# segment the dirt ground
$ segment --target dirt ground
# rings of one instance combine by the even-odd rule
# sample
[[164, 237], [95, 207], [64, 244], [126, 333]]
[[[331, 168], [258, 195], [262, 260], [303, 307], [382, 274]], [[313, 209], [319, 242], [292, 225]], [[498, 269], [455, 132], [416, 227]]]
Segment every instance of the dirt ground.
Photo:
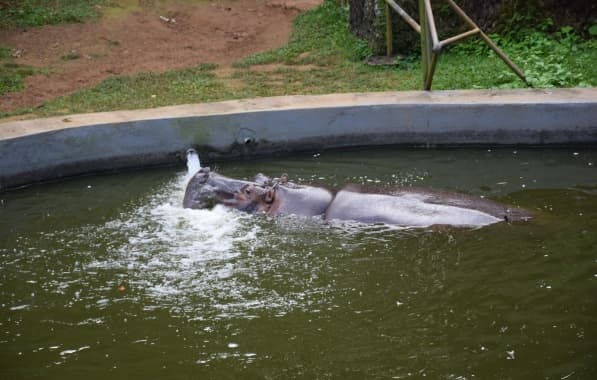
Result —
[[82, 24], [59, 25], [7, 31], [0, 30], [1, 45], [12, 47], [16, 63], [47, 69], [49, 73], [27, 77], [24, 91], [6, 94], [0, 97], [0, 111], [10, 111], [25, 107], [34, 107], [46, 101], [75, 91], [81, 88], [94, 86], [109, 76], [128, 75], [143, 72], [161, 72], [195, 66], [202, 63], [215, 63], [225, 69], [241, 57], [283, 46], [290, 36], [292, 21], [297, 14], [321, 3], [322, 0], [224, 0], [199, 1], [177, 0], [156, 2], [152, 0], [127, 0], [118, 2], [124, 6], [101, 9], [105, 17]]

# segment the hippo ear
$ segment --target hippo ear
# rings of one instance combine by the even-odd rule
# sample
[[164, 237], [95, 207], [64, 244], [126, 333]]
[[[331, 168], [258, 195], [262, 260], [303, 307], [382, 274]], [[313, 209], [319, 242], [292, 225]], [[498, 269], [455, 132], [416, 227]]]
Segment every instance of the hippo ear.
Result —
[[261, 173], [259, 173], [254, 177], [253, 181], [257, 184], [261, 186], [266, 186], [270, 184], [271, 183], [271, 179], [265, 175]]
[[272, 189], [268, 189], [265, 194], [264, 197], [264, 201], [269, 204], [273, 202], [275, 198], [275, 191]]

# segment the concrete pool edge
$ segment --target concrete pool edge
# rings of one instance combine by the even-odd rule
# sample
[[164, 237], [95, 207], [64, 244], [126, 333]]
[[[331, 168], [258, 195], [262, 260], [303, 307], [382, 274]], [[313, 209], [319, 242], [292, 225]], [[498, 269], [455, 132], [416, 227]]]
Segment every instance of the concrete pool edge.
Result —
[[389, 145], [435, 146], [440, 145], [584, 145], [597, 146], [597, 88], [575, 88], [540, 90], [469, 90], [425, 92], [421, 91], [274, 97], [166, 107], [152, 109], [75, 115], [0, 123], [0, 191], [29, 184], [89, 173], [178, 163], [187, 147], [196, 147], [204, 161], [232, 158], [261, 156], [274, 153], [354, 147]]

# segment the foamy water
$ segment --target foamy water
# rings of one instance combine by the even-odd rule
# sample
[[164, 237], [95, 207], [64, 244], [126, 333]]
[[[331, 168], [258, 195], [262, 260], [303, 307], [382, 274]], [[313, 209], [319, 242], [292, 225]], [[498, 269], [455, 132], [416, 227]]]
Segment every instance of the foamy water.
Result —
[[[232, 316], [250, 318], [265, 309], [280, 316], [295, 308], [302, 308], [311, 303], [313, 295], [319, 298], [329, 290], [316, 287], [299, 289], [282, 293], [276, 289], [263, 285], [259, 274], [282, 270], [288, 273], [297, 273], [293, 266], [300, 266], [306, 279], [317, 277], [318, 267], [306, 267], [305, 262], [314, 260], [303, 256], [301, 250], [291, 243], [287, 245], [294, 237], [283, 235], [286, 223], [260, 216], [251, 215], [217, 205], [213, 210], [198, 210], [184, 209], [181, 204], [189, 177], [188, 173], [181, 173], [168, 185], [156, 191], [152, 197], [142, 205], [105, 224], [98, 232], [104, 238], [111, 235], [115, 243], [107, 255], [88, 264], [86, 269], [91, 272], [104, 270], [113, 273], [120, 273], [119, 279], [153, 306], [147, 307], [169, 307], [172, 312], [185, 314], [188, 319], [201, 318], [207, 314], [215, 318], [228, 318]], [[282, 235], [262, 228], [264, 224], [269, 228], [282, 228]], [[280, 277], [280, 286], [293, 278]], [[100, 307], [108, 307], [110, 303], [106, 300]]]
[[115, 245], [115, 249], [106, 259], [93, 261], [88, 268], [121, 269], [129, 273], [129, 282], [134, 286], [141, 287], [146, 295], [155, 298], [191, 294], [202, 289], [208, 279], [221, 277], [221, 266], [230, 270], [229, 261], [248, 251], [246, 247], [255, 245], [255, 238], [260, 229], [254, 223], [250, 223], [249, 216], [219, 206], [211, 210], [192, 210], [182, 208], [182, 200], [188, 177], [186, 173], [180, 175], [168, 186], [157, 193], [145, 204], [105, 224], [102, 233], [110, 234], [124, 243]]
[[[340, 250], [345, 252], [350, 247], [353, 240], [369, 241], [388, 238], [388, 234], [399, 234], [403, 229], [390, 226], [373, 226], [349, 223], [327, 223], [317, 218], [293, 218], [269, 219], [263, 216], [246, 214], [220, 205], [211, 210], [195, 210], [182, 208], [182, 201], [187, 183], [197, 166], [191, 163], [187, 172], [179, 174], [171, 183], [155, 191], [152, 196], [141, 205], [106, 223], [98, 232], [104, 236], [112, 236], [116, 242], [106, 256], [88, 263], [88, 271], [103, 270], [120, 273], [121, 280], [158, 306], [176, 305], [177, 310], [183, 310], [193, 318], [209, 313], [223, 319], [233, 315], [251, 318], [259, 310], [266, 309], [281, 315], [293, 309], [312, 306], [312, 298], [323, 299], [330, 289], [312, 284], [327, 268], [329, 258], [313, 259], [310, 246], [336, 244], [336, 240], [345, 242]], [[275, 287], [284, 286], [297, 281], [305, 281], [311, 285], [281, 294]], [[259, 277], [260, 273], [277, 273], [278, 283], [273, 287], [263, 285]]]

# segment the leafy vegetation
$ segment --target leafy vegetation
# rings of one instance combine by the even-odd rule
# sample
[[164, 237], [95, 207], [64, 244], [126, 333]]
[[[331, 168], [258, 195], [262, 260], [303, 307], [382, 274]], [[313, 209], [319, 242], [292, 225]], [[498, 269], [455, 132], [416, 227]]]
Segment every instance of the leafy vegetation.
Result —
[[50, 24], [81, 22], [91, 18], [97, 17], [99, 13], [96, 6], [104, 3], [104, 0], [0, 0], [0, 28], [38, 26]]
[[[559, 31], [552, 35], [546, 32], [552, 24], [548, 18], [537, 30], [521, 30], [502, 35], [495, 35], [490, 36], [523, 71], [529, 82], [533, 87], [564, 87], [587, 86], [595, 85], [596, 73], [594, 62], [597, 57], [597, 41], [593, 39], [584, 42], [570, 27], [562, 27]], [[455, 46], [452, 50], [452, 54], [457, 56], [474, 57], [476, 62], [496, 58], [495, 54], [482, 41], [474, 40], [469, 42]], [[513, 88], [525, 86], [516, 76], [506, 68], [495, 76], [494, 86], [500, 88]]]

